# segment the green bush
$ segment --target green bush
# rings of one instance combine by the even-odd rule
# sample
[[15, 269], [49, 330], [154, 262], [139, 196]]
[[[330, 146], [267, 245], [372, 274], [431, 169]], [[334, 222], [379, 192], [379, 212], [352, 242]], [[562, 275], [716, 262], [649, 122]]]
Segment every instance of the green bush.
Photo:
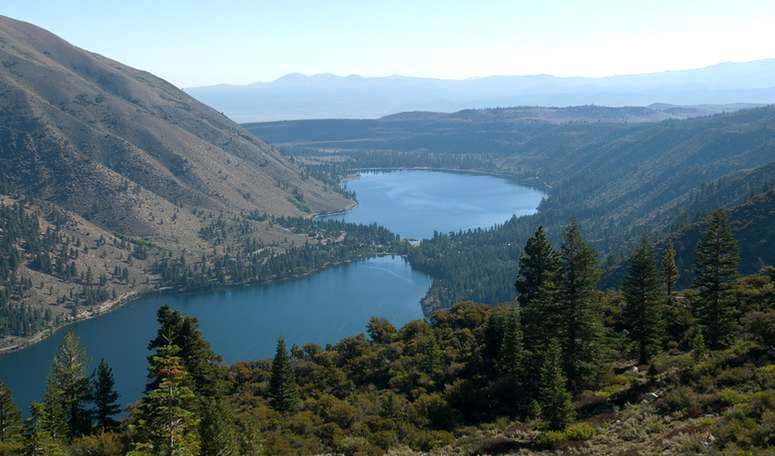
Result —
[[764, 345], [771, 344], [775, 337], [775, 309], [767, 309], [769, 310], [752, 312], [744, 316], [743, 323], [747, 334], [753, 339]]
[[719, 386], [731, 386], [743, 384], [752, 379], [754, 374], [751, 368], [745, 367], [736, 367], [732, 368], [726, 369], [718, 373], [716, 377], [716, 381]]
[[424, 394], [417, 399], [414, 404], [418, 416], [422, 416], [427, 420], [427, 424], [436, 429], [447, 430], [452, 429], [459, 420], [457, 411], [447, 403], [447, 402], [440, 394]]
[[550, 449], [556, 448], [567, 441], [567, 437], [564, 431], [545, 431], [538, 435], [534, 442], [539, 448]]
[[577, 441], [585, 441], [590, 439], [594, 436], [595, 432], [595, 428], [588, 423], [582, 422], [571, 424], [565, 431], [564, 431], [568, 440]]
[[454, 442], [454, 437], [451, 433], [444, 431], [417, 431], [412, 437], [412, 444], [411, 446], [422, 451], [430, 451], [430, 450], [448, 445]]
[[588, 423], [583, 422], [579, 422], [570, 425], [563, 431], [545, 431], [538, 435], [534, 442], [539, 448], [550, 449], [556, 448], [569, 441], [585, 441], [591, 439], [596, 432], [594, 427]]
[[124, 454], [124, 450], [120, 434], [109, 432], [104, 432], [98, 434], [76, 438], [70, 445], [71, 454], [75, 456], [85, 456], [96, 455], [105, 456], [120, 455]]
[[690, 387], [684, 386], [679, 386], [666, 394], [658, 403], [658, 408], [664, 412], [680, 412], [692, 417], [699, 416], [701, 412], [699, 399], [696, 393]]

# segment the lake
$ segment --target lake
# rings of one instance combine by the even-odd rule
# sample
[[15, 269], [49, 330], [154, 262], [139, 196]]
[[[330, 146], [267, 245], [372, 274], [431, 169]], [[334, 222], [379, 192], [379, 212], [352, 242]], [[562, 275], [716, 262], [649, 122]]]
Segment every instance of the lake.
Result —
[[[386, 256], [335, 267], [307, 277], [266, 285], [198, 293], [157, 295], [142, 298], [105, 315], [71, 325], [90, 355], [94, 366], [104, 357], [114, 370], [117, 388], [124, 403], [139, 398], [143, 391], [147, 369], [147, 343], [155, 335], [157, 328], [155, 317], [157, 309], [164, 304], [198, 319], [203, 333], [216, 351], [229, 363], [273, 356], [277, 338], [282, 335], [289, 343], [333, 343], [346, 336], [364, 332], [366, 323], [371, 316], [381, 316], [398, 325], [423, 317], [419, 302], [430, 286], [431, 280], [427, 275], [414, 271], [403, 258]], [[10, 387], [18, 404], [26, 409], [32, 401], [41, 399], [51, 359], [66, 333], [66, 329], [29, 348], [0, 357], [0, 379]]]
[[[310, 276], [272, 284], [186, 294], [163, 294], [144, 297], [108, 314], [72, 325], [91, 357], [93, 367], [104, 357], [113, 368], [122, 404], [140, 398], [145, 384], [147, 344], [157, 330], [155, 315], [161, 305], [166, 304], [198, 319], [204, 335], [227, 363], [273, 356], [277, 338], [282, 335], [290, 343], [334, 343], [343, 337], [364, 332], [366, 323], [371, 316], [385, 317], [397, 327], [422, 316], [420, 301], [430, 287], [431, 277], [413, 270], [402, 258], [387, 256], [338, 266]], [[534, 212], [544, 194], [500, 178], [480, 175], [426, 171], [366, 172], [358, 178], [348, 181], [347, 186], [358, 195], [359, 205], [348, 213], [331, 216], [353, 222], [382, 224], [405, 238], [430, 238], [435, 230], [442, 232], [489, 226], [506, 221], [514, 214], [521, 215]], [[0, 380], [10, 387], [17, 402], [26, 415], [31, 401], [41, 399], [51, 359], [66, 333], [63, 329], [35, 346], [0, 357]]]
[[435, 231], [442, 233], [481, 227], [488, 227], [505, 222], [513, 215], [521, 216], [534, 213], [544, 195], [541, 191], [515, 184], [507, 179], [485, 175], [419, 170], [405, 170], [386, 172], [365, 172], [346, 182], [346, 187], [356, 193], [359, 205], [344, 214], [336, 214], [323, 217], [364, 224], [378, 223], [405, 238], [416, 239], [429, 239]]

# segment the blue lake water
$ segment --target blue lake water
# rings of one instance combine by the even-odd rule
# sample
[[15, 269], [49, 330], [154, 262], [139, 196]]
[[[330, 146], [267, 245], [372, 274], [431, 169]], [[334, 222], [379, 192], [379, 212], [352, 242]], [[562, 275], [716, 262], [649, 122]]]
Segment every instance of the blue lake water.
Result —
[[[215, 350], [229, 363], [273, 356], [276, 339], [282, 335], [290, 343], [332, 343], [346, 336], [364, 332], [366, 323], [371, 316], [381, 316], [398, 325], [423, 317], [419, 302], [430, 286], [430, 277], [415, 271], [400, 257], [380, 257], [332, 268], [310, 276], [264, 286], [255, 286], [218, 291], [175, 295], [167, 294], [145, 297], [105, 315], [71, 325], [90, 355], [93, 367], [104, 357], [114, 370], [117, 388], [124, 403], [139, 398], [146, 381], [147, 343], [157, 333], [156, 312], [161, 305], [166, 304], [198, 319], [203, 333]], [[31, 402], [41, 398], [51, 360], [67, 329], [29, 348], [0, 357], [0, 379], [13, 391], [16, 402], [26, 410]]]
[[[155, 315], [161, 305], [166, 304], [198, 319], [203, 332], [214, 348], [228, 363], [269, 357], [273, 354], [277, 338], [282, 335], [290, 343], [333, 343], [345, 336], [362, 333], [370, 316], [385, 317], [397, 327], [422, 316], [420, 301], [430, 287], [431, 277], [415, 271], [401, 257], [380, 257], [332, 268], [310, 276], [269, 285], [258, 285], [235, 289], [184, 294], [165, 294], [145, 297], [103, 316], [71, 325], [91, 357], [93, 367], [104, 357], [113, 368], [122, 403], [126, 404], [139, 398], [145, 385], [147, 344], [157, 330]], [[512, 216], [532, 213], [541, 201], [542, 192], [516, 185], [505, 179], [488, 176], [426, 171], [399, 171], [387, 173], [365, 173], [347, 184], [358, 196], [359, 206], [346, 214], [333, 216], [357, 223], [380, 223], [405, 238], [430, 238], [434, 231], [447, 232], [502, 223]], [[29, 348], [0, 357], [0, 380], [10, 387], [17, 402], [26, 414], [32, 401], [41, 399], [52, 358], [66, 331], [60, 331], [51, 337]]]
[[537, 190], [517, 185], [507, 179], [485, 175], [415, 170], [384, 172], [366, 172], [347, 182], [345, 187], [356, 192], [359, 205], [349, 212], [324, 217], [362, 224], [377, 223], [387, 227], [404, 238], [427, 239], [433, 236], [434, 230], [442, 233], [480, 227], [488, 227], [505, 222], [513, 215], [521, 216], [534, 213], [545, 194]]

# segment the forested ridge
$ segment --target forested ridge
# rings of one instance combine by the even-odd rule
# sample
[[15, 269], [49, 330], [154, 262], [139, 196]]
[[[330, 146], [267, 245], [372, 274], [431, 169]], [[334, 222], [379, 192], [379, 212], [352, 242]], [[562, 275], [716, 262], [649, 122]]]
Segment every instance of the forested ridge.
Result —
[[516, 304], [495, 306], [464, 302], [398, 329], [382, 318], [371, 318], [364, 333], [323, 347], [313, 344], [287, 346], [281, 337], [274, 359], [224, 365], [200, 332], [197, 321], [165, 306], [158, 311], [159, 334], [149, 342], [148, 381], [143, 397], [119, 420], [111, 368], [104, 359], [93, 373], [85, 372], [87, 356], [73, 332], [67, 335], [53, 361], [45, 394], [23, 422], [9, 391], [0, 384], [0, 454], [90, 455], [339, 454], [486, 454], [557, 451], [567, 453], [766, 454], [774, 443], [775, 375], [772, 344], [775, 325], [775, 271], [771, 267], [758, 274], [740, 277], [738, 271], [739, 253], [726, 212], [715, 211], [695, 247], [695, 277], [691, 288], [678, 292], [673, 289], [680, 275], [671, 247], [657, 248], [644, 237], [630, 254], [620, 291], [597, 289], [600, 270], [597, 257], [576, 220], [568, 222], [558, 248], [554, 248], [541, 227], [531, 234], [519, 258], [520, 269], [511, 273], [519, 298]]
[[[409, 246], [397, 236], [385, 228], [374, 224], [370, 225], [354, 224], [331, 220], [323, 221], [305, 218], [285, 217], [270, 217], [271, 223], [284, 228], [290, 232], [304, 236], [305, 243], [278, 250], [275, 246], [249, 240], [227, 249], [224, 254], [211, 255], [203, 254], [201, 258], [187, 261], [185, 257], [165, 257], [154, 264], [154, 270], [159, 276], [163, 287], [187, 291], [264, 282], [289, 278], [316, 272], [333, 265], [375, 256], [391, 254], [404, 254]], [[209, 231], [214, 236], [216, 231], [230, 230], [228, 223], [220, 219], [214, 226], [220, 227]], [[231, 223], [240, 223], [236, 220]]]
[[[53, 206], [35, 204], [25, 199], [0, 199], [0, 337], [31, 336], [44, 329], [76, 317], [79, 312], [90, 309], [135, 287], [142, 264], [144, 247], [120, 238], [107, 235], [104, 231], [84, 232], [85, 226], [69, 215]], [[105, 259], [108, 255], [123, 261], [108, 268]], [[43, 307], [35, 304], [47, 301], [52, 305]]]
[[[594, 122], [552, 122], [511, 118], [497, 110], [467, 111], [451, 114], [429, 113], [408, 113], [375, 120], [329, 120], [246, 124], [247, 129], [274, 142], [280, 149], [317, 174], [332, 180], [365, 168], [430, 168], [472, 170], [509, 176], [520, 183], [543, 189], [548, 195], [536, 214], [505, 222], [495, 230], [474, 230], [466, 233], [442, 234], [422, 243], [409, 257], [415, 266], [434, 275], [434, 284], [423, 302], [427, 310], [449, 306], [462, 299], [472, 299], [494, 304], [508, 300], [514, 295], [506, 276], [516, 266], [514, 254], [538, 225], [544, 226], [552, 242], [558, 242], [565, 223], [574, 216], [584, 225], [591, 244], [600, 252], [607, 275], [620, 273], [628, 253], [644, 233], [654, 241], [663, 242], [670, 236], [678, 237], [699, 223], [715, 208], [722, 207], [732, 210], [768, 196], [773, 184], [775, 109], [770, 106], [685, 120], [637, 123], [622, 121]], [[750, 273], [772, 261], [767, 249], [751, 244], [774, 239], [767, 233], [762, 239], [741, 235], [743, 272]], [[764, 231], [772, 216], [761, 210], [757, 225]], [[691, 266], [691, 254], [679, 249], [679, 263]], [[496, 252], [512, 251], [511, 260]], [[689, 284], [682, 280], [679, 287]]]

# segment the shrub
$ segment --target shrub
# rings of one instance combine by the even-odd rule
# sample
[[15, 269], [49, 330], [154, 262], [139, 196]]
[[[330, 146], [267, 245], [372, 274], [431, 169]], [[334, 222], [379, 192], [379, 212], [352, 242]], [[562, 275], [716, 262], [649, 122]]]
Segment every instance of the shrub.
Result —
[[699, 401], [697, 395], [690, 387], [680, 386], [667, 393], [658, 403], [658, 408], [664, 412], [682, 412], [689, 416], [695, 417], [700, 415], [700, 410]]
[[371, 445], [366, 438], [358, 436], [348, 436], [343, 439], [340, 442], [338, 450], [347, 455], [379, 455], [383, 453], [383, 451], [377, 447]]
[[334, 423], [329, 422], [318, 427], [315, 433], [324, 444], [330, 447], [337, 447], [339, 443], [345, 436], [345, 434], [341, 428]]
[[119, 434], [108, 432], [76, 438], [70, 445], [71, 454], [75, 456], [85, 456], [98, 455], [103, 456], [124, 455], [124, 449]]
[[757, 446], [763, 448], [772, 448], [775, 444], [775, 412], [771, 409], [764, 412], [761, 417], [756, 428], [752, 430], [751, 437], [752, 443]]
[[435, 448], [446, 446], [454, 442], [454, 438], [451, 433], [444, 431], [418, 431], [414, 436], [412, 446], [423, 451], [429, 451]]
[[571, 424], [565, 431], [564, 431], [568, 440], [577, 441], [585, 441], [590, 439], [594, 436], [595, 432], [595, 428], [588, 423], [582, 422]]
[[438, 394], [427, 394], [419, 397], [414, 404], [418, 416], [424, 417], [428, 420], [428, 424], [435, 429], [452, 429], [458, 420], [458, 414], [456, 410], [448, 404], [446, 400]]
[[[22, 440], [17, 441], [4, 441], [0, 442], [0, 456], [11, 456], [23, 454], [24, 445]], [[119, 452], [115, 454], [120, 454]]]
[[758, 311], [752, 312], [744, 316], [743, 323], [747, 334], [753, 339], [764, 345], [771, 344], [775, 341], [775, 309], [770, 309], [765, 311]]
[[549, 449], [553, 449], [558, 447], [568, 441], [585, 441], [591, 439], [595, 433], [595, 428], [587, 422], [579, 422], [570, 425], [563, 431], [545, 431], [538, 435], [533, 443], [540, 448]]
[[735, 367], [721, 371], [716, 377], [716, 381], [719, 386], [732, 386], [746, 383], [748, 381], [753, 377], [753, 373], [751, 369], [746, 367]]
[[755, 380], [761, 389], [775, 389], [775, 364], [769, 364], [758, 369], [757, 369], [756, 373]]
[[355, 419], [356, 411], [354, 407], [346, 402], [331, 395], [325, 394], [314, 404], [315, 411], [326, 421], [336, 423], [340, 428], [345, 429], [349, 428]]
[[539, 448], [550, 449], [556, 448], [566, 442], [567, 438], [565, 432], [561, 431], [545, 431], [538, 435], [534, 442]]
[[729, 388], [725, 388], [710, 396], [708, 404], [711, 409], [715, 411], [719, 411], [728, 407], [742, 403], [747, 399], [746, 395], [736, 390]]
[[749, 416], [751, 416], [759, 418], [767, 411], [775, 410], [775, 391], [763, 391], [761, 392], [757, 392], [752, 395], [749, 405], [748, 412]]

